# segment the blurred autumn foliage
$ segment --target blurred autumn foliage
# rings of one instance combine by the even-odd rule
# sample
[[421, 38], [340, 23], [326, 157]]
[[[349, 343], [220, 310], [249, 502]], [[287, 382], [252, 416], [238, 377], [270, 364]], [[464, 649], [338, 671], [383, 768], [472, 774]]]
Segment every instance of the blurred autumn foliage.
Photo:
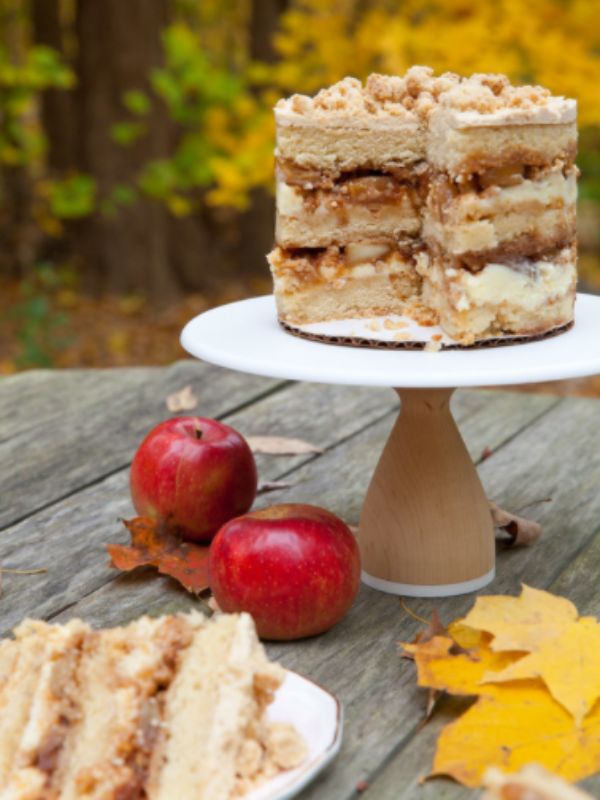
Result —
[[581, 131], [581, 201], [582, 274], [590, 285], [600, 284], [598, 205], [600, 201], [600, 29], [594, 0], [253, 0], [2, 0], [0, 7], [0, 290], [0, 372], [28, 366], [165, 361], [178, 355], [176, 331], [187, 315], [216, 302], [269, 288], [264, 258], [272, 239], [272, 106], [279, 96], [297, 91], [311, 92], [348, 74], [364, 77], [371, 71], [400, 73], [416, 62], [458, 72], [503, 71], [519, 82], [538, 82], [579, 100]]

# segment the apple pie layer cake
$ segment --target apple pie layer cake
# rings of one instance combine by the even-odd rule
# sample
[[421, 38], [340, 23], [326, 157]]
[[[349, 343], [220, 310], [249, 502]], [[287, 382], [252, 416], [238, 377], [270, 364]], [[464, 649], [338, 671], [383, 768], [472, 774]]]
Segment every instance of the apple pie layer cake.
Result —
[[513, 87], [503, 75], [476, 75], [465, 79], [449, 73], [436, 77], [428, 67], [412, 67], [404, 77], [371, 75], [364, 85], [349, 77], [311, 98], [299, 95], [280, 101], [275, 108], [277, 131], [276, 171], [277, 181], [276, 246], [269, 256], [280, 320], [293, 325], [329, 320], [405, 313], [439, 323], [450, 336], [465, 344], [491, 337], [541, 334], [572, 322], [576, 281], [576, 101], [553, 96], [542, 87]]
[[301, 762], [306, 750], [295, 729], [280, 723], [267, 724], [264, 712], [286, 672], [267, 660], [249, 615], [224, 615], [211, 623], [198, 613], [152, 619], [144, 617], [123, 628], [94, 630], [78, 619], [61, 626], [27, 620], [15, 630], [15, 639], [0, 643], [0, 800], [173, 800], [178, 797], [199, 800], [225, 800], [240, 796], [259, 782]]

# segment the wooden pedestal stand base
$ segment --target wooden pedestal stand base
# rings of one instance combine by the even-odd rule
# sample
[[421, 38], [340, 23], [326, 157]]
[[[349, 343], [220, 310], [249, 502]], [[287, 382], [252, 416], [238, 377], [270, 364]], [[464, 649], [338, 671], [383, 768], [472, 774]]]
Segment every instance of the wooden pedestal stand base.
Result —
[[494, 533], [489, 506], [478, 475], [451, 414], [449, 404], [453, 389], [397, 389], [401, 399], [401, 411], [381, 456], [369, 488], [360, 520], [359, 535], [363, 569], [363, 581], [374, 588], [396, 594], [421, 597], [461, 594], [483, 587], [493, 579], [495, 559]]

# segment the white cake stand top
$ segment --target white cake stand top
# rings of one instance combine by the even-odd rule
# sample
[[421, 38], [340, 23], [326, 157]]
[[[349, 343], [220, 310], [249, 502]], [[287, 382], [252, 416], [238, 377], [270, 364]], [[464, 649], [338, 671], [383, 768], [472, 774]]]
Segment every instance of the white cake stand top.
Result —
[[551, 338], [508, 346], [475, 349], [428, 352], [421, 350], [381, 350], [320, 343], [300, 338], [286, 332], [279, 326], [273, 296], [267, 296], [236, 302], [210, 310], [192, 319], [183, 330], [181, 340], [183, 347], [193, 356], [227, 368], [265, 376], [334, 384], [412, 388], [439, 388], [530, 383], [580, 377], [600, 372], [600, 297], [579, 293], [576, 306], [575, 326], [567, 332]]

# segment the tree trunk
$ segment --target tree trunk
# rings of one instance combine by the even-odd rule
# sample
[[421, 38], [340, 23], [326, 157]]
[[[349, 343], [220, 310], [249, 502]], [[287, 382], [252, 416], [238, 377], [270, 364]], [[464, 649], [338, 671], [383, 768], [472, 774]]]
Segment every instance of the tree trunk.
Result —
[[[238, 260], [241, 271], [251, 274], [268, 274], [265, 255], [272, 249], [275, 205], [273, 195], [263, 188], [253, 191], [249, 210], [243, 214], [240, 220], [240, 232]], [[280, 15], [288, 5], [287, 0], [252, 0], [250, 31], [250, 55], [252, 59], [272, 63], [278, 57], [273, 46], [273, 37], [276, 31]]]
[[[0, 167], [0, 269], [7, 277], [19, 279], [26, 277], [35, 262], [39, 237], [39, 232], [32, 217], [33, 199], [32, 183], [28, 166], [23, 164], [5, 164]], [[23, 40], [24, 41], [23, 18], [17, 5], [13, 4], [2, 10], [3, 44], [7, 50], [10, 61], [16, 65], [22, 65], [24, 58]], [[2, 133], [10, 140], [14, 133], [6, 126]], [[6, 124], [0, 111], [0, 125]], [[19, 144], [14, 142], [18, 150]]]
[[[61, 174], [75, 166], [75, 119], [74, 92], [57, 89], [48, 89], [42, 94], [40, 111], [42, 124], [47, 140], [47, 164], [51, 174]], [[65, 55], [62, 26], [60, 16], [60, 3], [56, 0], [33, 0], [31, 6], [34, 43], [51, 47], [65, 59]]]
[[278, 58], [273, 45], [273, 36], [277, 28], [279, 17], [288, 5], [288, 0], [252, 0], [251, 7], [250, 40], [251, 58], [272, 63]]
[[[78, 0], [76, 22], [79, 47], [77, 69], [78, 144], [77, 161], [81, 170], [91, 174], [97, 182], [99, 200], [106, 198], [117, 184], [131, 184], [148, 160], [167, 156], [170, 150], [172, 127], [165, 110], [157, 107], [146, 117], [147, 133], [130, 146], [119, 145], [110, 138], [111, 125], [128, 117], [122, 102], [123, 93], [129, 89], [147, 89], [149, 72], [162, 62], [160, 34], [168, 21], [169, 0]], [[130, 207], [122, 207], [112, 215], [97, 213], [80, 224], [79, 243], [86, 287], [92, 291], [143, 292], [158, 304], [165, 304], [178, 293], [177, 281], [169, 262], [169, 228], [168, 213], [161, 203], [142, 197]]]

